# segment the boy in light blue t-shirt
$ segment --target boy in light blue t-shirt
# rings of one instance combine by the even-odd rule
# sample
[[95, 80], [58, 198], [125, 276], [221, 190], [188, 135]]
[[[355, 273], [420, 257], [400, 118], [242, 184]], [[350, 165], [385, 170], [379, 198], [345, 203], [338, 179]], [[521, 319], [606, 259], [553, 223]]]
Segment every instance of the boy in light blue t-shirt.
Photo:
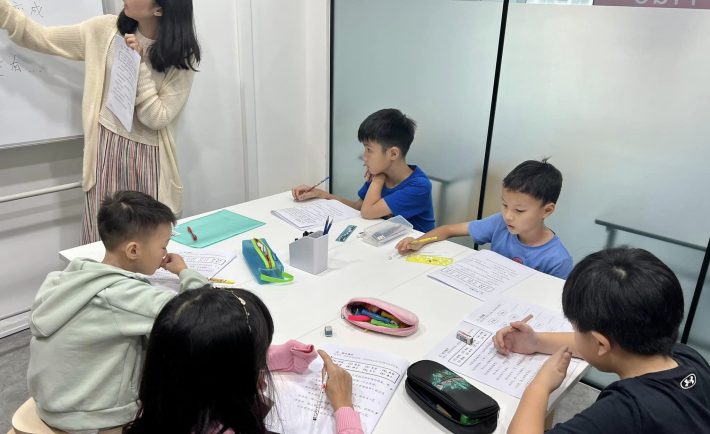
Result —
[[[565, 280], [572, 269], [572, 258], [557, 235], [545, 225], [544, 220], [554, 212], [562, 183], [562, 174], [545, 159], [541, 161], [528, 160], [520, 164], [503, 179], [501, 211], [481, 220], [441, 226], [424, 234], [420, 239], [436, 237], [436, 242], [455, 236], [469, 235], [478, 244], [491, 244], [491, 250], [529, 267]], [[413, 238], [409, 237], [400, 241], [396, 246], [400, 254], [419, 249], [426, 243], [412, 243]]]

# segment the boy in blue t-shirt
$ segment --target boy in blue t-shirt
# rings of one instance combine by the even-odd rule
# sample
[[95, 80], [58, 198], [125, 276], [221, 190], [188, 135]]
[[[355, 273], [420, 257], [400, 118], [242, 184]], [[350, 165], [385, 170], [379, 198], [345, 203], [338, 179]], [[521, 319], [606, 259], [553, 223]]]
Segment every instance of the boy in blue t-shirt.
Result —
[[[528, 160], [520, 164], [504, 178], [503, 182], [501, 211], [484, 219], [463, 223], [444, 225], [422, 235], [419, 239], [436, 238], [431, 241], [440, 241], [455, 236], [469, 235], [478, 244], [491, 244], [491, 250], [538, 271], [565, 279], [572, 269], [572, 258], [557, 235], [545, 225], [544, 220], [554, 212], [562, 183], [562, 174], [545, 159], [541, 161]], [[396, 247], [400, 253], [419, 249], [427, 242], [413, 243], [413, 237], [407, 237], [399, 242]]]
[[602, 390], [596, 402], [567, 421], [556, 425], [547, 434], [613, 434], [644, 433], [655, 434], [710, 433], [710, 367], [705, 359], [691, 347], [676, 342], [684, 313], [683, 291], [677, 278], [667, 266], [652, 254], [642, 249], [616, 248], [591, 254], [576, 265], [565, 283], [562, 295], [562, 306], [564, 314], [574, 327], [574, 332], [537, 332], [524, 322], [516, 321], [498, 331], [493, 339], [497, 351], [504, 355], [513, 352], [527, 354], [539, 353], [552, 354], [527, 387], [507, 430], [508, 434], [543, 433], [549, 395], [564, 381], [571, 357], [582, 357], [591, 365], [603, 371], [617, 374], [621, 378]]
[[418, 231], [430, 231], [435, 225], [432, 198], [432, 185], [426, 174], [419, 167], [407, 165], [405, 157], [414, 138], [416, 123], [397, 109], [383, 109], [372, 114], [363, 121], [358, 130], [358, 139], [365, 147], [363, 157], [366, 168], [365, 175], [366, 181], [358, 193], [359, 200], [355, 201], [331, 194], [321, 189], [312, 189], [307, 185], [299, 185], [291, 190], [295, 201], [302, 201], [313, 198], [334, 199], [360, 211], [363, 218], [372, 219], [400, 215], [408, 220]]

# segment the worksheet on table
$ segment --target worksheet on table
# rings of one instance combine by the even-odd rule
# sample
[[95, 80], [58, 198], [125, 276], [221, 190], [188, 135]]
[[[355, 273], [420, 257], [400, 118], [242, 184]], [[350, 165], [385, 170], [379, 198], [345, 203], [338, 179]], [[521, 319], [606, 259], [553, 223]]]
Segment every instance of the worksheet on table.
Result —
[[[399, 383], [404, 376], [409, 364], [405, 359], [393, 354], [369, 351], [361, 348], [351, 348], [333, 345], [326, 345], [322, 348], [330, 355], [333, 361], [351, 374], [353, 381], [353, 402], [355, 410], [359, 413], [364, 432], [371, 433], [385, 409]], [[335, 422], [333, 409], [322, 390], [322, 361], [319, 357], [310, 366], [308, 371], [303, 374], [276, 374], [274, 380], [277, 391], [277, 403], [267, 419], [270, 430], [282, 433], [308, 433], [331, 434], [335, 432]]]
[[[459, 374], [467, 376], [511, 395], [519, 398], [547, 359], [548, 355], [537, 354], [527, 355], [513, 353], [507, 356], [497, 353], [492, 338], [499, 329], [508, 325], [512, 321], [523, 320], [528, 314], [533, 316], [528, 322], [536, 331], [567, 332], [572, 331], [572, 327], [562, 314], [508, 297], [500, 297], [485, 304], [468, 315], [459, 325], [458, 329], [451, 332], [428, 354], [428, 358], [443, 364]], [[473, 338], [471, 344], [467, 344], [456, 337], [458, 330]], [[567, 372], [573, 372], [580, 361], [573, 359]], [[563, 386], [571, 381], [569, 374]], [[565, 389], [561, 386], [558, 391]]]

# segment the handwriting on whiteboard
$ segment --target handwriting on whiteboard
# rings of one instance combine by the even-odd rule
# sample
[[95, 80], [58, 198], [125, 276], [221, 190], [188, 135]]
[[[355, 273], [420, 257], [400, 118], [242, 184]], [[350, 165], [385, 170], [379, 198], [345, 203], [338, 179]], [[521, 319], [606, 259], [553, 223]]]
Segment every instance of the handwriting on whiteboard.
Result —
[[9, 77], [23, 73], [45, 73], [46, 69], [44, 66], [26, 62], [18, 55], [14, 53], [2, 56], [0, 54], [0, 78]]
[[44, 18], [44, 2], [41, 0], [24, 1], [20, 0], [13, 0], [12, 5], [17, 9], [23, 12], [28, 13], [32, 17]]
[[[20, 56], [13, 52], [0, 55], [0, 78], [9, 77], [14, 73], [15, 74], [26, 72], [31, 73], [42, 73], [46, 72], [45, 68], [41, 66], [27, 64]], [[12, 6], [35, 19], [41, 20], [45, 18], [45, 9], [44, 0], [11, 0]]]

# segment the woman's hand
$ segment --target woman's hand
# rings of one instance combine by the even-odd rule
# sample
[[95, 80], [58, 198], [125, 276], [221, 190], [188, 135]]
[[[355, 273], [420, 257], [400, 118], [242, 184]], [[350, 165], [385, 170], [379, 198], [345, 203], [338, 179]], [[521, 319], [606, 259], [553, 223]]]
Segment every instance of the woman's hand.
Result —
[[131, 34], [127, 33], [124, 35], [124, 39], [127, 45], [139, 54], [142, 58], [144, 53], [143, 48], [140, 44], [135, 34]]

